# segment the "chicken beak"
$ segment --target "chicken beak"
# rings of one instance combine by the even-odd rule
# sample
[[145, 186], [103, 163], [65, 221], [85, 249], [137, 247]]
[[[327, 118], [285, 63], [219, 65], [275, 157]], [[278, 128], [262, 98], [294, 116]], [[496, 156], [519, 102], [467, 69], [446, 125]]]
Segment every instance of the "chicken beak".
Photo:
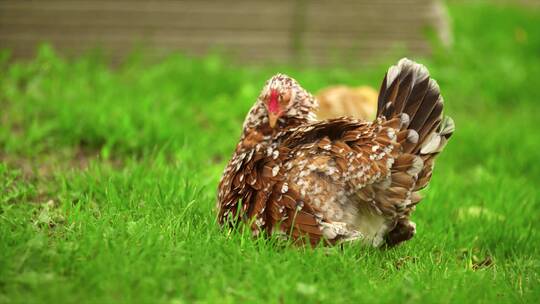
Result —
[[269, 113], [269, 124], [271, 128], [274, 128], [276, 124], [279, 117], [279, 115], [271, 113]]

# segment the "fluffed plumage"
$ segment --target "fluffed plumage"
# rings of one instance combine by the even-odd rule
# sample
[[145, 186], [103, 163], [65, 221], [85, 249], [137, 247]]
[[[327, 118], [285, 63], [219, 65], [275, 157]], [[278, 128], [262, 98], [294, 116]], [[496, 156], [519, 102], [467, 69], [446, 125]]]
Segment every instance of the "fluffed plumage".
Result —
[[378, 94], [376, 90], [369, 86], [351, 87], [343, 85], [337, 85], [324, 88], [317, 93], [316, 98], [319, 103], [319, 108], [316, 114], [319, 120], [341, 117], [349, 117], [358, 118], [366, 121], [370, 121], [376, 118]]
[[246, 118], [241, 139], [222, 177], [219, 187], [217, 208], [219, 223], [225, 226], [244, 222], [250, 225], [255, 236], [261, 232], [286, 234], [296, 240], [305, 241], [314, 245], [322, 241], [329, 245], [341, 241], [358, 240], [377, 247], [383, 244], [393, 246], [411, 238], [415, 232], [415, 224], [408, 218], [421, 198], [418, 191], [427, 186], [432, 174], [434, 159], [444, 147], [454, 130], [453, 120], [442, 115], [443, 103], [437, 83], [431, 79], [425, 67], [406, 58], [388, 70], [380, 89], [376, 118], [372, 123], [345, 117], [316, 122], [317, 101], [294, 80], [280, 73], [271, 78]]

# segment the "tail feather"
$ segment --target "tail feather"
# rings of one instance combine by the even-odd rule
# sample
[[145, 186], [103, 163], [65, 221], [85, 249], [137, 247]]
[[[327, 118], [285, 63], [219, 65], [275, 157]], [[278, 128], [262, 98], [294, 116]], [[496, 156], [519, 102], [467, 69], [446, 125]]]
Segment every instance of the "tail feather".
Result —
[[455, 128], [453, 120], [449, 117], [443, 117], [444, 102], [436, 81], [430, 78], [428, 70], [422, 65], [405, 58], [399, 61], [397, 65], [391, 67], [388, 71], [381, 86], [378, 103], [377, 117], [386, 119], [387, 123], [399, 120], [399, 131], [396, 138], [401, 147], [401, 153], [392, 165], [391, 185], [405, 189], [401, 194], [402, 201], [395, 210], [400, 213], [400, 217], [386, 237], [387, 244], [392, 246], [411, 238], [415, 231], [415, 226], [407, 217], [421, 199], [421, 195], [417, 192], [427, 186], [431, 178], [435, 157], [442, 151]]
[[418, 143], [408, 143], [403, 146], [404, 153], [421, 154], [439, 153], [454, 130], [454, 125], [452, 119], [448, 117], [443, 118], [444, 102], [437, 82], [430, 78], [427, 68], [404, 57], [397, 64], [389, 69], [381, 86], [378, 103], [377, 117], [382, 117], [389, 119], [407, 113], [408, 123], [402, 127], [418, 132]]
[[445, 116], [439, 126], [437, 131], [430, 133], [430, 137], [422, 140], [424, 143], [419, 149], [419, 153], [423, 155], [430, 154], [435, 154], [441, 152], [445, 146], [448, 140], [454, 132], [455, 128], [454, 122], [452, 118]]

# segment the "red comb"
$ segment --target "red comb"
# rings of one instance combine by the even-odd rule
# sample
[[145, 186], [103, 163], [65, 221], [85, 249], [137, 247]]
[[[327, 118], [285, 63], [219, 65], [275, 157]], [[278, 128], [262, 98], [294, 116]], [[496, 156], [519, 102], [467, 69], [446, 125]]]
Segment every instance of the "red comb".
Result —
[[279, 110], [279, 99], [278, 101], [279, 94], [277, 90], [273, 89], [270, 92], [270, 94], [268, 104], [268, 110], [273, 113], [276, 114], [278, 114]]

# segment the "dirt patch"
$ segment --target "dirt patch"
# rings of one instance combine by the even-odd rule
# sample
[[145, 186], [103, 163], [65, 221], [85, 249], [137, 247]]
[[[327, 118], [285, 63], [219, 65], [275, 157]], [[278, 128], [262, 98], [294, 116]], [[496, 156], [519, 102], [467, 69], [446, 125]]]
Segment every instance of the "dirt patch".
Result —
[[99, 151], [92, 149], [77, 147], [73, 149], [62, 149], [52, 152], [47, 152], [34, 156], [23, 156], [5, 153], [0, 153], [0, 161], [9, 167], [21, 170], [23, 177], [27, 180], [48, 178], [52, 177], [58, 172], [64, 172], [70, 170], [84, 171], [89, 167], [90, 163], [95, 161], [100, 162], [105, 162], [116, 168], [120, 168], [123, 164], [120, 159], [103, 159], [100, 155]]
[[86, 171], [92, 162], [106, 163], [115, 168], [120, 168], [124, 165], [120, 159], [106, 160], [102, 158], [97, 150], [86, 149], [79, 147], [70, 149], [60, 148], [53, 152], [42, 153], [34, 156], [26, 156], [0, 152], [0, 162], [7, 166], [8, 169], [17, 171], [16, 176], [20, 183], [25, 184], [32, 188], [32, 191], [28, 191], [27, 195], [23, 200], [34, 203], [45, 203], [55, 199], [55, 195], [56, 191], [59, 186], [57, 177], [71, 171]]

